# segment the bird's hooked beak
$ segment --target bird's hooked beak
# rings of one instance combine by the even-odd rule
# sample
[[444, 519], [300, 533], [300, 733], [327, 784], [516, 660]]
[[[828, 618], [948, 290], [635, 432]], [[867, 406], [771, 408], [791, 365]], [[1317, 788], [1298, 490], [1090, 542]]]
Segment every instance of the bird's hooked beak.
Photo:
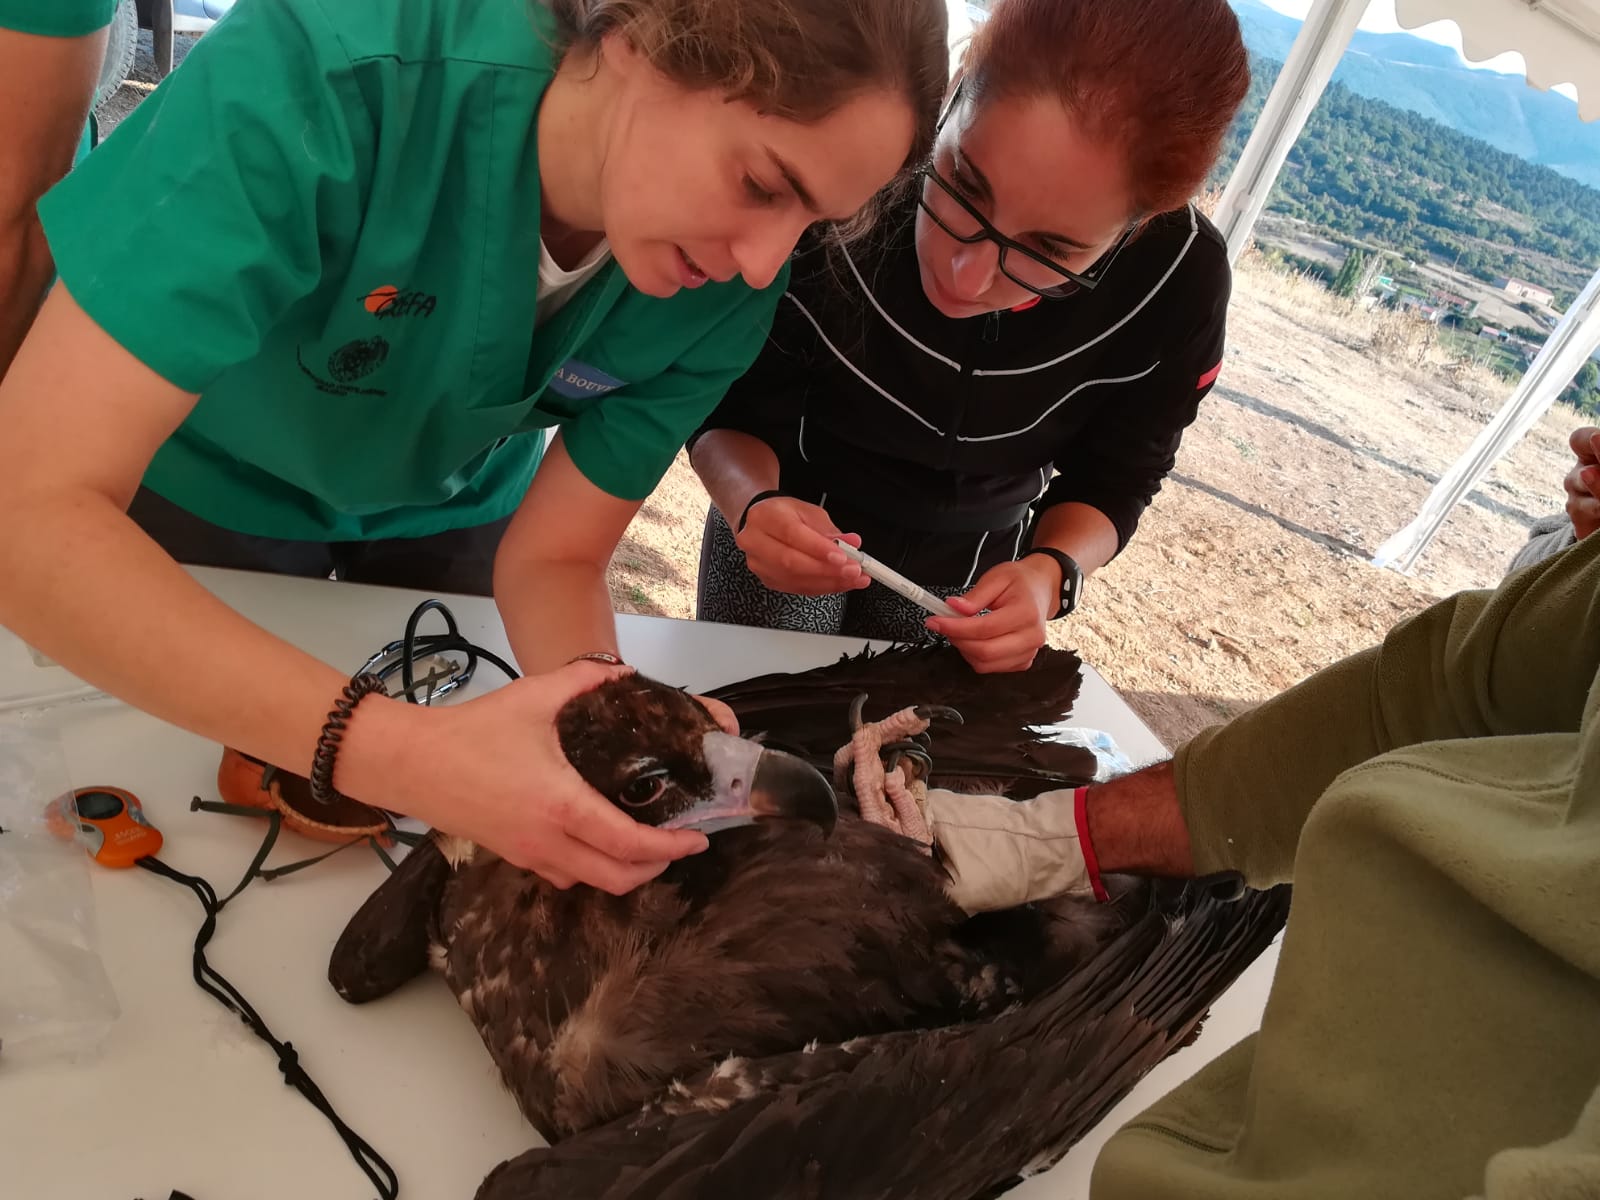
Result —
[[719, 731], [710, 731], [703, 737], [704, 757], [714, 779], [710, 796], [664, 822], [664, 828], [690, 828], [710, 833], [773, 817], [807, 820], [830, 832], [838, 815], [834, 791], [819, 771], [797, 756]]

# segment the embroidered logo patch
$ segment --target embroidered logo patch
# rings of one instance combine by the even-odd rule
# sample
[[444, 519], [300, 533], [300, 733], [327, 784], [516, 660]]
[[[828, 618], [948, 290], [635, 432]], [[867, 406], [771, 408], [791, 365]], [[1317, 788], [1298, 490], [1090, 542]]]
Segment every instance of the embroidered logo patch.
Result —
[[597, 368], [574, 359], [570, 359], [555, 370], [549, 382], [550, 389], [569, 398], [580, 398], [590, 396], [602, 395], [625, 385], [626, 381], [615, 378]]
[[380, 320], [408, 317], [430, 318], [437, 305], [437, 297], [419, 289], [403, 288], [392, 285], [380, 285], [361, 298], [363, 307]]
[[333, 379], [342, 384], [349, 384], [369, 374], [380, 366], [387, 359], [390, 344], [382, 337], [354, 340], [334, 351], [328, 359], [328, 370]]
[[297, 347], [297, 365], [319, 392], [339, 396], [358, 395], [383, 396], [388, 394], [386, 389], [360, 386], [356, 383], [381, 367], [389, 355], [390, 344], [381, 336], [365, 339], [358, 339], [341, 346], [329, 355], [326, 366], [329, 377], [318, 374], [305, 363], [303, 347]]

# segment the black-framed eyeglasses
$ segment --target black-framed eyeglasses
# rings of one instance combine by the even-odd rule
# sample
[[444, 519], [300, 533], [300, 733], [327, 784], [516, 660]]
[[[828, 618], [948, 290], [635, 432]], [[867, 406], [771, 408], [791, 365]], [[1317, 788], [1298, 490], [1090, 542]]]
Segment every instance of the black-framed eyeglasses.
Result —
[[[1092, 291], [1101, 281], [1114, 258], [1129, 239], [1136, 226], [1130, 225], [1090, 267], [1081, 272], [1073, 271], [997, 230], [952, 183], [941, 176], [930, 161], [916, 171], [917, 179], [932, 182], [943, 195], [930, 202], [923, 188], [918, 189], [917, 204], [946, 235], [965, 246], [989, 241], [997, 245], [999, 270], [1009, 279], [1033, 294], [1049, 299], [1063, 298], [1079, 291]], [[961, 98], [963, 84], [958, 85], [936, 128], [936, 137]]]

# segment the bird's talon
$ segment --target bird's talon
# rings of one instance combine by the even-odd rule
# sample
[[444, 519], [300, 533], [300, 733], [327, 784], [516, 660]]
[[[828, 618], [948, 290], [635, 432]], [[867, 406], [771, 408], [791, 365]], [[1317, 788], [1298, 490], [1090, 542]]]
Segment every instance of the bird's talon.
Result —
[[947, 720], [957, 724], [964, 724], [964, 719], [959, 711], [950, 706], [940, 705], [918, 705], [914, 710], [917, 716], [924, 720]]
[[920, 769], [916, 778], [920, 780], [926, 780], [932, 774], [932, 760], [930, 755], [919, 749], [909, 749], [902, 752], [903, 758], [916, 764]]
[[849, 710], [849, 727], [853, 735], [862, 728], [863, 720], [864, 706], [868, 698], [868, 694], [863, 692], [856, 695], [852, 701]]

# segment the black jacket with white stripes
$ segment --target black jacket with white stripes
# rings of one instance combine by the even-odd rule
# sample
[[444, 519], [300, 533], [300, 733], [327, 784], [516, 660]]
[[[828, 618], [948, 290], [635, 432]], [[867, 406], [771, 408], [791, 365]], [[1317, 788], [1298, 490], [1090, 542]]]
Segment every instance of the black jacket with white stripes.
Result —
[[1231, 277], [1223, 238], [1191, 204], [1156, 218], [1110, 262], [1098, 288], [1021, 311], [950, 320], [930, 305], [919, 282], [911, 207], [896, 213], [867, 240], [844, 250], [802, 246], [764, 351], [702, 427], [739, 429], [765, 440], [779, 456], [782, 490], [825, 507], [842, 528], [862, 533], [865, 548], [925, 584], [959, 584], [1019, 552], [1031, 514], [1073, 500], [1104, 512], [1124, 546], [1173, 463], [1176, 450], [1220, 366]]

